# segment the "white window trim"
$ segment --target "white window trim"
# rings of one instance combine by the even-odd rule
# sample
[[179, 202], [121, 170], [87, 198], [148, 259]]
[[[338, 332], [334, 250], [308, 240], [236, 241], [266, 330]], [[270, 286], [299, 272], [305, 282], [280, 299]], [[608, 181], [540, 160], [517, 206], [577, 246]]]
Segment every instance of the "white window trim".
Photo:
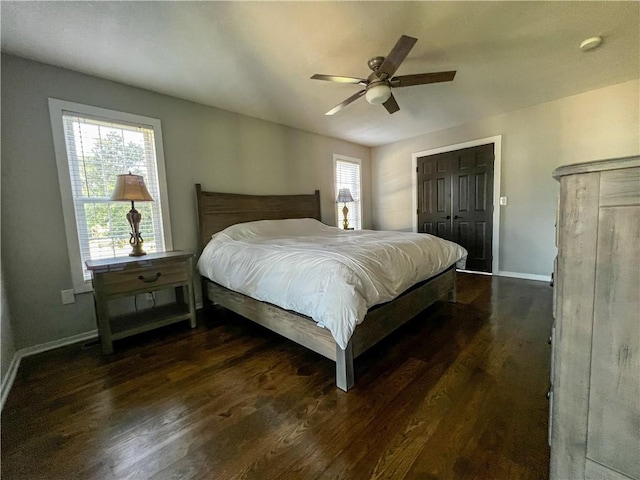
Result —
[[[360, 223], [362, 228], [363, 221], [362, 210], [362, 206], [363, 202], [362, 197], [362, 163], [361, 159], [353, 157], [337, 154], [333, 154], [333, 176], [332, 180], [333, 188], [333, 203], [339, 194], [336, 190], [336, 178], [337, 162], [340, 161], [356, 163], [359, 165], [360, 169], [359, 184], [360, 198], [358, 203]], [[337, 205], [334, 209], [335, 217], [335, 225], [340, 226], [342, 221], [341, 210]]]
[[165, 163], [162, 139], [161, 122], [157, 119], [52, 98], [48, 98], [49, 109], [61, 196], [74, 293], [83, 293], [93, 291], [91, 281], [84, 279], [74, 204], [63, 124], [63, 111], [69, 111], [84, 115], [88, 115], [105, 118], [110, 120], [136, 124], [147, 125], [153, 128], [154, 136], [163, 227], [165, 250], [173, 250], [167, 188]]

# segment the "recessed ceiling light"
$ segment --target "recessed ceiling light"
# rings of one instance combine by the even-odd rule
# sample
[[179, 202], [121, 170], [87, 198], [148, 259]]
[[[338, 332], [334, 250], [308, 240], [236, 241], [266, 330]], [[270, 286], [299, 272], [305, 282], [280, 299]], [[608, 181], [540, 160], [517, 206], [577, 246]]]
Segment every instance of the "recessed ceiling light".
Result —
[[591, 50], [596, 48], [600, 46], [603, 42], [603, 38], [599, 36], [595, 36], [587, 39], [583, 41], [580, 45], [580, 50], [585, 51]]

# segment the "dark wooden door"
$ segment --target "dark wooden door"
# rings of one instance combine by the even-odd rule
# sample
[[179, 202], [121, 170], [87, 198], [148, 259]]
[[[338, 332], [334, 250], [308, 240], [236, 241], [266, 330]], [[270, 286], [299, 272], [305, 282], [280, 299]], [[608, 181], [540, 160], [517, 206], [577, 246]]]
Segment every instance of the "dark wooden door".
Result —
[[466, 268], [470, 270], [488, 272], [492, 272], [492, 250], [493, 182], [494, 144], [480, 146], [417, 158], [418, 190], [418, 231], [435, 235], [455, 242], [463, 246], [469, 252]]

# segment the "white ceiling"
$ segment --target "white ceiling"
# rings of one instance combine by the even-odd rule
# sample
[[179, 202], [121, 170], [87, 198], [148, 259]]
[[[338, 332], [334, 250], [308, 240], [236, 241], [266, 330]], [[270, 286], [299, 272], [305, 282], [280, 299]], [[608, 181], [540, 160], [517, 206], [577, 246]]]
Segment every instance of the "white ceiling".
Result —
[[[159, 2], [1, 2], [1, 30], [2, 50], [9, 53], [258, 118], [367, 145], [376, 146], [640, 77], [639, 44], [640, 6], [638, 2]], [[336, 84], [308, 79], [313, 73], [366, 77], [370, 72], [366, 64], [370, 57], [387, 54], [402, 33], [419, 39], [396, 75], [451, 70], [458, 72], [454, 82], [394, 89], [400, 111], [390, 116], [382, 106], [369, 105], [363, 97], [331, 118], [323, 114], [359, 89], [357, 85]], [[606, 38], [598, 50], [582, 53], [578, 48], [581, 41], [596, 34]]]

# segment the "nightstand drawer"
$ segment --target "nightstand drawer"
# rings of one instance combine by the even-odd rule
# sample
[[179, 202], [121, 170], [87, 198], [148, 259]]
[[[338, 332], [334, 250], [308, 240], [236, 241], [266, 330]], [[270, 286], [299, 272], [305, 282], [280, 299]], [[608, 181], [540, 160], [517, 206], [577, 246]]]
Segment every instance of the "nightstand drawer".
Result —
[[159, 287], [183, 282], [188, 283], [188, 270], [186, 261], [161, 262], [143, 267], [138, 266], [126, 268], [122, 270], [103, 273], [102, 277], [104, 288], [105, 295], [112, 295], [122, 293], [131, 293], [137, 291], [155, 290]]

